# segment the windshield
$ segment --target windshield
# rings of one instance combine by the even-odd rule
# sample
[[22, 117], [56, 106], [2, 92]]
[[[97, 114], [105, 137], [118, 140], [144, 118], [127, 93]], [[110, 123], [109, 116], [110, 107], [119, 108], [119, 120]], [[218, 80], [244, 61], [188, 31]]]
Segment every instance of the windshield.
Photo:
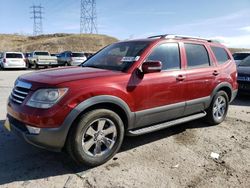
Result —
[[233, 56], [234, 60], [242, 60], [249, 56], [250, 54], [250, 53], [237, 53], [233, 54]]
[[93, 67], [103, 69], [122, 71], [124, 71], [128, 69], [133, 63], [139, 59], [139, 57], [143, 51], [149, 44], [151, 42], [145, 41], [132, 41], [128, 42], [122, 42], [113, 44], [103, 49], [93, 56], [88, 60], [81, 65], [84, 67]]
[[242, 61], [241, 62], [239, 65], [240, 66], [250, 66], [250, 56], [249, 56]]
[[49, 56], [49, 53], [47, 52], [35, 52], [35, 55], [42, 56]]
[[6, 58], [23, 58], [23, 55], [19, 53], [6, 53]]
[[72, 52], [71, 57], [85, 57], [84, 53], [73, 53]]

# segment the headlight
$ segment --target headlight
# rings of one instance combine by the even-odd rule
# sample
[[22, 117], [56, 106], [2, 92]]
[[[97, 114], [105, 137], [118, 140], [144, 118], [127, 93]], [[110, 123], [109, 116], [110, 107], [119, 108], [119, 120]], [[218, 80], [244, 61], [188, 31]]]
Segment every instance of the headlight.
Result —
[[46, 109], [51, 107], [55, 104], [65, 95], [68, 90], [67, 88], [51, 88], [49, 89], [40, 89], [35, 92], [28, 101], [26, 105], [31, 107], [40, 108]]

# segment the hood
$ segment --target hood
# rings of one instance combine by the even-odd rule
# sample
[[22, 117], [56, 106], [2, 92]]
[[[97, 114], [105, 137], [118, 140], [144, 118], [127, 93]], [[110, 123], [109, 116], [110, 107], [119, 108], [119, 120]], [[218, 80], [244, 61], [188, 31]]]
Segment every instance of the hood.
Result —
[[100, 77], [107, 77], [121, 74], [125, 74], [122, 72], [115, 71], [100, 69], [95, 68], [79, 67], [64, 67], [60, 68], [55, 68], [38, 71], [22, 75], [18, 78], [24, 81], [30, 82], [34, 82], [49, 85], [55, 85], [66, 82], [77, 80], [93, 78]]

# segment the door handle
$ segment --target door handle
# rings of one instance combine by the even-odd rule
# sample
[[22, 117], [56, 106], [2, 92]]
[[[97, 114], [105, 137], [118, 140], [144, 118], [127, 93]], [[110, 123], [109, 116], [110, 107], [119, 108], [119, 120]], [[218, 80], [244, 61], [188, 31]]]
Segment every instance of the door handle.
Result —
[[213, 75], [215, 76], [219, 75], [219, 72], [216, 70], [214, 70]]
[[186, 77], [182, 75], [178, 75], [176, 78], [177, 81], [181, 81], [185, 80]]

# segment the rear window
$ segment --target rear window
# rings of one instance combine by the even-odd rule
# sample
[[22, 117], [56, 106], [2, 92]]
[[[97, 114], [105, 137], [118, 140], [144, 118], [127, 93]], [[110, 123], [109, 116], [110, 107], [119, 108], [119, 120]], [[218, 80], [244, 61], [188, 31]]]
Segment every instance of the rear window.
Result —
[[250, 53], [234, 53], [233, 56], [234, 60], [242, 60], [249, 56], [250, 54]]
[[47, 52], [36, 52], [33, 54], [37, 55], [42, 56], [49, 56], [49, 53]]
[[207, 50], [206, 50], [205, 46], [198, 44], [186, 44], [188, 43], [184, 44], [186, 52], [187, 60], [187, 64], [188, 68], [193, 68], [206, 67], [210, 66], [210, 61]]
[[6, 53], [6, 58], [23, 58], [23, 55], [19, 53]]
[[71, 57], [85, 57], [84, 53], [71, 53]]
[[220, 47], [211, 47], [212, 50], [216, 58], [218, 63], [220, 64], [224, 64], [225, 63], [229, 60], [230, 60], [230, 58], [228, 54], [225, 50], [226, 49], [224, 49]]

